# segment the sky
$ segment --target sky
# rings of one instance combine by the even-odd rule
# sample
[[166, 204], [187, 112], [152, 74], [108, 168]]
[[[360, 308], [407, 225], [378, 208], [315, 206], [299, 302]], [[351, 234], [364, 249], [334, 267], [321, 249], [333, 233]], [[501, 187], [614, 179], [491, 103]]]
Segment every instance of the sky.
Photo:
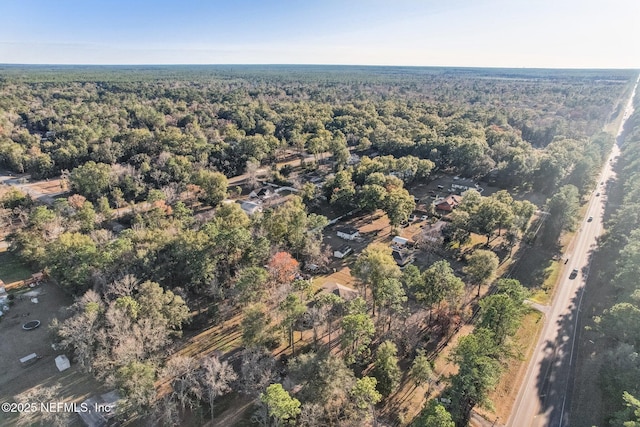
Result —
[[577, 68], [640, 68], [640, 0], [279, 0], [0, 0], [3, 18], [0, 27], [0, 63], [39, 64], [320, 64], [500, 67]]

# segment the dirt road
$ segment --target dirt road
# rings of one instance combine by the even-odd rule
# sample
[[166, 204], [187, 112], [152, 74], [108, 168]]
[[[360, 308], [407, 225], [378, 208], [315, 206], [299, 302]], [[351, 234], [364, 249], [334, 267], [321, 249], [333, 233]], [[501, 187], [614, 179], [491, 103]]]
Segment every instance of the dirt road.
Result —
[[0, 183], [1, 183], [15, 187], [30, 195], [33, 199], [49, 205], [53, 204], [55, 200], [55, 197], [66, 192], [61, 189], [59, 179], [45, 180], [32, 182], [28, 182], [27, 178], [23, 176], [15, 176], [5, 171], [0, 171]]

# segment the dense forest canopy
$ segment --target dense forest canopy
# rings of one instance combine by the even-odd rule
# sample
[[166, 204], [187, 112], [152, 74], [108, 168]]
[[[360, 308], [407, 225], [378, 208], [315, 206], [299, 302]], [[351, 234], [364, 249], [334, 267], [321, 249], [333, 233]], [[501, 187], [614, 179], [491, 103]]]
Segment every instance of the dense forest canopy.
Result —
[[[126, 163], [147, 173], [159, 161], [167, 167], [161, 181], [180, 181], [180, 171], [194, 163], [215, 168], [229, 177], [244, 172], [247, 160], [262, 162], [272, 160], [287, 147], [316, 154], [329, 150], [335, 152], [345, 145], [401, 157], [411, 155], [434, 161], [438, 168], [448, 168], [468, 176], [483, 176], [492, 171], [503, 185], [512, 186], [528, 182], [550, 190], [574, 166], [565, 158], [583, 150], [580, 142], [596, 133], [602, 127], [630, 79], [631, 71], [458, 69], [395, 67], [264, 66], [78, 67], [51, 66], [25, 67], [4, 65], [0, 69], [0, 112], [0, 164], [16, 172], [28, 171], [37, 177], [51, 177], [91, 160], [107, 164]], [[158, 158], [162, 152], [171, 159], [171, 165]], [[539, 152], [554, 141], [561, 141], [545, 152]], [[139, 197], [135, 190], [129, 190], [129, 197]]]
[[[447, 407], [431, 402], [416, 420], [419, 425], [466, 425], [475, 405], [490, 405], [489, 395], [514, 347], [513, 336], [522, 318], [527, 290], [516, 280], [498, 278], [520, 240], [534, 239], [543, 222], [531, 222], [538, 207], [550, 212], [542, 233], [554, 245], [563, 231], [573, 229], [581, 198], [590, 190], [614, 140], [602, 127], [620, 113], [636, 72], [615, 70], [550, 70], [300, 66], [1, 66], [0, 71], [0, 168], [21, 176], [15, 182], [60, 178], [57, 198], [36, 201], [13, 186], [2, 186], [0, 220], [11, 232], [11, 251], [28, 265], [43, 270], [78, 300], [53, 327], [57, 340], [83, 369], [124, 394], [131, 414], [170, 424], [187, 411], [207, 406], [213, 420], [218, 397], [232, 389], [251, 397], [259, 407], [252, 420], [261, 425], [360, 425], [370, 422], [406, 380], [429, 390], [434, 380], [432, 360], [441, 343], [462, 323], [476, 319], [476, 332], [462, 339], [450, 358], [460, 369], [439, 390], [453, 402]], [[453, 201], [459, 204], [436, 239], [426, 235], [414, 243], [423, 267], [398, 263], [398, 252], [375, 231], [362, 238], [357, 257], [342, 264], [355, 287], [322, 293], [304, 272], [328, 272], [332, 253], [324, 228], [339, 220], [372, 224], [377, 217], [394, 234], [421, 215], [424, 228], [446, 216], [411, 193], [417, 188], [444, 179], [479, 178], [494, 188], [487, 196], [477, 184]], [[225, 350], [237, 350], [235, 368], [215, 355], [163, 357], [183, 332], [219, 327], [230, 321], [236, 329]], [[539, 205], [515, 197], [515, 191], [537, 193]], [[290, 360], [276, 362], [271, 351], [285, 345]], [[271, 198], [261, 206], [253, 202], [252, 189]], [[259, 175], [274, 184], [260, 188]], [[493, 292], [479, 302], [482, 288]]]

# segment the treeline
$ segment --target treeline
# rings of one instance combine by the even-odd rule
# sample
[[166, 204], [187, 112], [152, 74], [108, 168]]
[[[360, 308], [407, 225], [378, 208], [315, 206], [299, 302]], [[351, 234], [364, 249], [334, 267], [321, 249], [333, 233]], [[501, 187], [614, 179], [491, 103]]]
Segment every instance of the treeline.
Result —
[[483, 298], [480, 302], [479, 319], [472, 334], [462, 337], [453, 351], [451, 358], [458, 366], [458, 372], [448, 378], [448, 385], [443, 393], [448, 404], [444, 405], [436, 399], [428, 401], [420, 415], [412, 425], [416, 427], [456, 426], [463, 427], [468, 425], [473, 408], [477, 406], [491, 408], [492, 403], [489, 398], [489, 394], [497, 384], [508, 359], [517, 357], [517, 348], [513, 338], [526, 311], [524, 302], [528, 291], [515, 279], [499, 279], [495, 285], [495, 292]]
[[598, 376], [598, 384], [601, 389], [603, 414], [604, 419], [612, 426], [629, 426], [640, 425], [640, 360], [638, 356], [640, 349], [640, 305], [638, 279], [640, 271], [640, 171], [638, 167], [640, 160], [640, 103], [636, 95], [635, 102], [635, 112], [627, 123], [626, 132], [622, 146], [622, 154], [618, 163], [619, 181], [614, 184], [613, 194], [623, 194], [621, 203], [607, 224], [608, 232], [594, 261], [602, 269], [598, 277], [609, 290], [609, 297], [604, 305], [605, 309], [595, 320], [596, 330], [600, 332], [598, 342], [599, 348], [607, 349], [594, 356], [601, 366]]
[[610, 133], [600, 132], [595, 135], [582, 147], [582, 151], [578, 154], [569, 155], [564, 148], [553, 156], [553, 166], [549, 167], [557, 172], [554, 178], [555, 182], [562, 185], [555, 185], [556, 189], [546, 203], [546, 211], [550, 214], [546, 222], [543, 235], [545, 243], [552, 244], [556, 242], [563, 232], [574, 230], [583, 197], [595, 188], [597, 177], [613, 146], [615, 139]]

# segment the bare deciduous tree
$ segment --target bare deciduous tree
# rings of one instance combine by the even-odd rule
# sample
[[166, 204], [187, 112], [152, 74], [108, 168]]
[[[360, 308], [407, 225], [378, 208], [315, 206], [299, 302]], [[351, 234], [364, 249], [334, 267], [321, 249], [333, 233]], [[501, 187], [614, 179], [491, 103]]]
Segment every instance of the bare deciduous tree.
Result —
[[302, 405], [301, 412], [299, 420], [301, 425], [308, 427], [320, 427], [324, 425], [324, 410], [320, 404], [314, 403], [306, 403]]
[[260, 164], [258, 162], [250, 160], [246, 162], [246, 174], [247, 178], [246, 179], [247, 185], [251, 188], [256, 188], [258, 184], [257, 173], [259, 169]]
[[216, 398], [227, 393], [231, 390], [230, 384], [238, 378], [232, 367], [225, 361], [220, 361], [217, 356], [213, 355], [206, 358], [202, 363], [200, 378], [204, 393], [208, 400], [211, 413], [211, 419], [214, 420], [214, 402]]
[[49, 411], [40, 411], [40, 404], [47, 405], [52, 403], [61, 401], [60, 391], [61, 387], [59, 383], [55, 383], [53, 386], [47, 386], [39, 385], [16, 397], [16, 402], [31, 405], [36, 404], [38, 407], [38, 411], [30, 411], [20, 412], [19, 421], [19, 425], [34, 425], [38, 417], [41, 425], [46, 426], [59, 427], [68, 426], [71, 422], [71, 412], [66, 412], [53, 410]]
[[153, 410], [147, 424], [151, 427], [162, 426], [172, 427], [180, 424], [180, 420], [177, 402], [172, 399], [170, 395], [166, 395], [155, 403]]
[[271, 355], [264, 348], [249, 348], [242, 351], [241, 374], [241, 388], [244, 393], [249, 395], [256, 396], [266, 388], [270, 384], [273, 382], [275, 375], [275, 361]]
[[185, 356], [178, 356], [169, 360], [163, 371], [164, 376], [170, 379], [172, 390], [171, 395], [173, 399], [179, 403], [183, 410], [188, 407], [193, 408], [201, 398], [203, 390], [199, 381], [198, 375], [199, 365], [194, 358]]
[[105, 293], [108, 298], [112, 299], [118, 298], [124, 296], [131, 295], [137, 286], [139, 282], [137, 278], [134, 275], [128, 274], [115, 281], [107, 286]]

